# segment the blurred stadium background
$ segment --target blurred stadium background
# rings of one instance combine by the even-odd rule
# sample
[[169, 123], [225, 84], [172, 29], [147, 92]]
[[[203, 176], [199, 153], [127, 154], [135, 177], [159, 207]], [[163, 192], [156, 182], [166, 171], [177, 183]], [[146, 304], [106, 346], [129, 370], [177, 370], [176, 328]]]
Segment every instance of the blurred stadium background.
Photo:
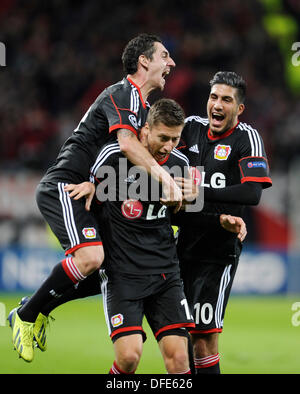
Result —
[[[195, 114], [205, 115], [209, 79], [219, 70], [234, 70], [246, 79], [248, 86], [246, 110], [241, 119], [255, 126], [263, 136], [270, 163], [273, 187], [265, 191], [260, 206], [247, 209], [245, 216], [248, 227], [248, 235], [235, 282], [222, 337], [223, 371], [229, 373], [300, 373], [300, 350], [297, 312], [300, 299], [300, 60], [300, 2], [296, 0], [229, 0], [222, 2], [215, 0], [136, 1], [56, 0], [2, 0], [0, 6], [0, 40], [6, 48], [5, 65], [0, 66], [0, 352], [0, 372], [13, 373], [49, 372], [106, 373], [113, 359], [112, 350], [97, 299], [77, 301], [57, 310], [54, 314], [59, 316], [52, 333], [53, 351], [40, 357], [33, 367], [19, 361], [11, 350], [10, 333], [3, 317], [15, 304], [19, 294], [29, 294], [35, 290], [63, 254], [38, 212], [34, 197], [35, 188], [42, 175], [55, 158], [61, 145], [69, 135], [102, 89], [122, 78], [121, 53], [127, 41], [140, 32], [152, 32], [161, 36], [177, 65], [168, 78], [163, 95], [177, 100], [184, 107], [187, 116]], [[159, 356], [152, 350], [151, 332], [140, 372], [164, 372]], [[73, 342], [66, 343], [65, 336], [75, 327], [79, 330]], [[82, 341], [82, 349], [73, 355], [71, 348], [76, 341]], [[69, 370], [68, 361], [77, 359], [78, 365]], [[149, 101], [153, 103], [162, 93], [155, 93]], [[59, 351], [61, 363], [56, 361]]]

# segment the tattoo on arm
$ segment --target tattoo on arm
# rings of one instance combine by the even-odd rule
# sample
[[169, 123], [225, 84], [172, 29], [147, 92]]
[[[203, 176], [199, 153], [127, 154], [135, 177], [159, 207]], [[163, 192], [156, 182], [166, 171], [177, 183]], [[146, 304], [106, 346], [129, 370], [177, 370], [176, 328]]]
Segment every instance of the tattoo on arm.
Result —
[[132, 131], [124, 129], [119, 129], [117, 133], [118, 139], [119, 137], [126, 138], [136, 138], [135, 134]]

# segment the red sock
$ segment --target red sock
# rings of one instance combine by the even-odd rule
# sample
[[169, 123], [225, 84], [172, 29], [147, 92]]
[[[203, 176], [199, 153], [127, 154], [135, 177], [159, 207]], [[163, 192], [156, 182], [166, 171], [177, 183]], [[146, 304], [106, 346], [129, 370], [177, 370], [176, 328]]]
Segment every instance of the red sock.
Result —
[[86, 278], [86, 276], [82, 275], [77, 267], [73, 261], [72, 257], [71, 257], [64, 259], [62, 262], [62, 266], [65, 272], [68, 276], [75, 284], [82, 280]]
[[213, 355], [209, 355], [209, 356], [197, 359], [196, 358], [194, 359], [195, 371], [196, 374], [218, 374], [220, 373], [220, 369], [219, 364], [220, 358], [219, 353]]
[[136, 371], [130, 372], [125, 372], [123, 371], [117, 366], [116, 361], [114, 361], [112, 366], [109, 372], [109, 374], [134, 374], [135, 372]]

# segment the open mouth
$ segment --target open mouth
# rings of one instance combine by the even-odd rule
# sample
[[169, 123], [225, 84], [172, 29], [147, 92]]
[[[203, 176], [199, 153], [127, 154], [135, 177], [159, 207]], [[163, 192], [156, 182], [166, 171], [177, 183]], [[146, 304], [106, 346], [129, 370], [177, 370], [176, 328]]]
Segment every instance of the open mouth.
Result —
[[165, 153], [156, 153], [155, 155], [155, 159], [159, 162], [163, 161], [166, 157], [168, 155]]
[[168, 69], [166, 70], [162, 73], [162, 78], [165, 79], [165, 78], [170, 72], [170, 70]]
[[218, 122], [222, 122], [225, 118], [225, 116], [224, 115], [219, 113], [213, 112], [212, 115], [212, 119], [217, 121]]

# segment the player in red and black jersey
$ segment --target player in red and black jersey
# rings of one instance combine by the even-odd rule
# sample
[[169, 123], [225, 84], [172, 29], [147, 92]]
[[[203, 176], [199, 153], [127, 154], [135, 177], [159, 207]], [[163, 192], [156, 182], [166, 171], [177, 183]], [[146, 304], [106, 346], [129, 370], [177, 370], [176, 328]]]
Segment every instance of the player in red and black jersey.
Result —
[[[239, 116], [243, 113], [246, 85], [242, 78], [232, 72], [218, 72], [210, 82], [211, 89], [207, 104], [207, 118], [192, 116], [187, 118], [182, 135], [185, 147], [181, 151], [187, 155], [191, 167], [204, 166], [204, 173], [198, 173], [197, 179], [204, 189], [204, 207], [201, 213], [185, 213], [182, 217], [183, 222], [180, 228], [178, 243], [178, 252], [186, 295], [195, 319], [196, 328], [191, 331], [194, 350], [196, 373], [219, 373], [218, 333], [222, 332], [225, 310], [242, 247], [241, 242], [237, 239], [236, 234], [226, 231], [217, 224], [202, 221], [201, 216], [205, 213], [214, 215], [224, 213], [242, 217], [245, 205], [258, 205], [263, 189], [271, 186], [272, 182], [269, 173], [269, 167], [262, 139], [257, 130], [245, 123], [239, 121]], [[198, 221], [197, 230], [190, 224]]]
[[[163, 89], [166, 76], [175, 64], [169, 53], [157, 36], [142, 34], [128, 42], [122, 56], [122, 60], [127, 77], [118, 83], [104, 90], [87, 112], [71, 136], [64, 144], [53, 166], [49, 169], [37, 188], [37, 202], [41, 212], [62, 245], [68, 258], [56, 265], [48, 278], [26, 304], [12, 312], [13, 343], [20, 356], [27, 361], [33, 361], [33, 347], [29, 340], [23, 343], [23, 337], [32, 339], [32, 332], [38, 325], [34, 325], [41, 308], [53, 299], [60, 296], [71, 287], [98, 269], [102, 263], [104, 254], [97, 222], [92, 212], [86, 212], [84, 199], [78, 200], [70, 199], [68, 186], [89, 180], [89, 171], [96, 159], [97, 152], [104, 144], [117, 138], [122, 152], [134, 165], [142, 165], [155, 179], [159, 179], [167, 195], [165, 199], [175, 201], [180, 208], [182, 197], [181, 190], [169, 175], [142, 145], [137, 138], [138, 131], [145, 123], [148, 110], [147, 97], [155, 89]], [[39, 331], [34, 333], [41, 349], [45, 350], [45, 345], [38, 341]], [[16, 342], [16, 332], [20, 333]], [[86, 205], [90, 203], [88, 198]]]
[[[160, 203], [163, 196], [159, 183], [155, 181], [142, 169], [136, 168], [125, 157], [120, 150], [119, 143], [115, 142], [105, 146], [98, 155], [97, 163], [92, 172], [98, 184], [96, 194], [98, 199], [102, 202], [100, 206], [99, 221], [103, 226], [102, 236], [105, 253], [105, 260], [100, 271], [104, 308], [109, 334], [113, 342], [116, 357], [110, 373], [134, 373], [141, 357], [143, 342], [147, 337], [141, 325], [145, 315], [159, 345], [168, 373], [189, 373], [186, 327], [194, 327], [193, 318], [188, 309], [181, 279], [175, 241], [171, 227], [169, 207]], [[184, 122], [184, 112], [174, 100], [162, 99], [152, 104], [146, 125], [142, 129], [141, 141], [157, 161], [161, 165], [171, 174], [181, 176], [188, 173], [188, 159], [175, 148], [179, 141]]]

